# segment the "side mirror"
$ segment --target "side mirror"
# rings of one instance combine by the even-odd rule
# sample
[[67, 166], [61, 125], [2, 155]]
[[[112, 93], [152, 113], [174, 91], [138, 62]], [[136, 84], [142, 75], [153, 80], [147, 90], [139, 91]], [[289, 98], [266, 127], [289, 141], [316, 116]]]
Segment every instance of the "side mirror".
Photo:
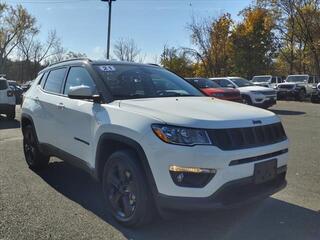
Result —
[[98, 95], [94, 95], [94, 93], [92, 89], [88, 86], [83, 85], [79, 86], [71, 87], [69, 93], [68, 92], [68, 97], [71, 99], [90, 99], [97, 103], [101, 101], [101, 97]]

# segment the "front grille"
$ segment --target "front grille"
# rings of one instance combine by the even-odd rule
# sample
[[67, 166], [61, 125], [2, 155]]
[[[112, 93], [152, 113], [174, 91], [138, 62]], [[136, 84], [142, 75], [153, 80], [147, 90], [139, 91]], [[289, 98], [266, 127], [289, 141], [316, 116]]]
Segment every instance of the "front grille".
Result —
[[261, 91], [262, 94], [267, 95], [274, 95], [277, 93], [274, 91]]
[[278, 85], [278, 88], [283, 89], [293, 89], [294, 87], [295, 86], [291, 84], [289, 85]]
[[258, 147], [272, 144], [277, 143], [283, 141], [287, 139], [285, 132], [281, 123], [280, 122], [273, 124], [253, 127], [241, 128], [219, 129], [212, 129], [208, 130], [208, 134], [213, 144], [223, 150], [233, 150]]

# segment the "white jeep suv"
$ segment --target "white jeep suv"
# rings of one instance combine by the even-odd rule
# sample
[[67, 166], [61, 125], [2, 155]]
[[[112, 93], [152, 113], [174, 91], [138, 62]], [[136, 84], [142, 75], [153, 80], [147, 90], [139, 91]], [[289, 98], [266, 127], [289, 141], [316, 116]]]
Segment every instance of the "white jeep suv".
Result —
[[0, 78], [0, 114], [6, 114], [7, 118], [11, 120], [13, 120], [15, 117], [15, 111], [16, 99], [12, 90], [9, 86], [7, 79], [3, 78], [5, 77], [1, 75]]
[[236, 88], [239, 90], [245, 104], [251, 105], [259, 107], [268, 108], [276, 104], [276, 103], [277, 98], [276, 91], [267, 87], [257, 86], [253, 84], [249, 81], [243, 78], [239, 77], [222, 77], [218, 78], [209, 78], [212, 80], [219, 84], [219, 85], [223, 87]]
[[294, 100], [303, 101], [307, 96], [311, 96], [313, 91], [313, 87], [319, 82], [320, 78], [319, 76], [301, 75], [289, 75], [286, 79], [284, 83], [278, 84], [277, 89], [278, 98], [282, 98], [293, 97], [296, 99]]
[[271, 112], [239, 103], [235, 103], [205, 96], [185, 80], [158, 66], [121, 62], [97, 61], [79, 59], [62, 62], [48, 67], [40, 72], [34, 83], [25, 95], [22, 107], [22, 126], [24, 151], [27, 164], [33, 169], [39, 169], [48, 165], [50, 156], [55, 156], [86, 170], [96, 179], [101, 182], [106, 205], [118, 221], [127, 226], [136, 226], [144, 224], [151, 219], [155, 211], [162, 214], [174, 210], [198, 210], [230, 207], [267, 197], [285, 187], [286, 183], [285, 179], [288, 156], [288, 140], [279, 118]]

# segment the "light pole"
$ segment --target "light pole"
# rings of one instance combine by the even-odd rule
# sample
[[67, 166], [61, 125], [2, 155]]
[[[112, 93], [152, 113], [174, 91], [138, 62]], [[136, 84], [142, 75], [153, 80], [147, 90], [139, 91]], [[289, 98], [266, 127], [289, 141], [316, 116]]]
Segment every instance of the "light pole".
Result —
[[107, 2], [108, 2], [109, 7], [108, 22], [108, 26], [107, 41], [107, 59], [109, 59], [110, 51], [110, 43], [111, 27], [111, 18], [112, 2], [117, 0], [102, 0], [100, 1]]

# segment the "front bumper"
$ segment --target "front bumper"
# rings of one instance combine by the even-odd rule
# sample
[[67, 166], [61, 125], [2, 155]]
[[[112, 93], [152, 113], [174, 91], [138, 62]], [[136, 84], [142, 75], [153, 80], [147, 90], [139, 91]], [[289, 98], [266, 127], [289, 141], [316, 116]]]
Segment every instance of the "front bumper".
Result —
[[[226, 151], [214, 146], [203, 146], [199, 145], [191, 147], [187, 147], [164, 143], [155, 136], [147, 134], [142, 145], [151, 170], [151, 173], [154, 179], [156, 192], [155, 197], [157, 194], [175, 197], [188, 197], [205, 198], [211, 196], [226, 183], [248, 177], [252, 177], [254, 173], [255, 164], [276, 158], [277, 160], [277, 168], [287, 165], [288, 157], [288, 152], [282, 152], [281, 151], [288, 148], [288, 140], [273, 144], [257, 147], [234, 150]], [[193, 167], [207, 169], [216, 169], [216, 174], [204, 187], [198, 188], [176, 186], [170, 174], [169, 168], [173, 165], [183, 167]], [[236, 161], [240, 162], [237, 164], [232, 164]], [[275, 155], [271, 153], [281, 152]], [[241, 161], [245, 159], [251, 161]]]
[[252, 103], [254, 106], [261, 107], [270, 107], [276, 104], [277, 96], [275, 95], [252, 95], [251, 98]]
[[286, 98], [294, 98], [298, 97], [299, 91], [295, 90], [278, 90], [277, 94], [277, 98], [279, 99]]
[[286, 182], [285, 178], [287, 169], [285, 165], [277, 169], [277, 174], [276, 178], [270, 181], [260, 184], [255, 184], [253, 177], [248, 177], [232, 181], [225, 184], [216, 191], [215, 193], [208, 197], [203, 198], [187, 197], [175, 197], [163, 195], [161, 194], [157, 196], [156, 200], [158, 208], [162, 210], [180, 210], [184, 211], [191, 210], [199, 210], [222, 209], [237, 207], [252, 202], [262, 199], [266, 198], [271, 195], [281, 190], [286, 187]]
[[272, 99], [270, 99], [266, 100], [261, 103], [255, 103], [252, 105], [259, 107], [267, 107], [267, 108], [272, 106], [276, 104], [276, 98]]

